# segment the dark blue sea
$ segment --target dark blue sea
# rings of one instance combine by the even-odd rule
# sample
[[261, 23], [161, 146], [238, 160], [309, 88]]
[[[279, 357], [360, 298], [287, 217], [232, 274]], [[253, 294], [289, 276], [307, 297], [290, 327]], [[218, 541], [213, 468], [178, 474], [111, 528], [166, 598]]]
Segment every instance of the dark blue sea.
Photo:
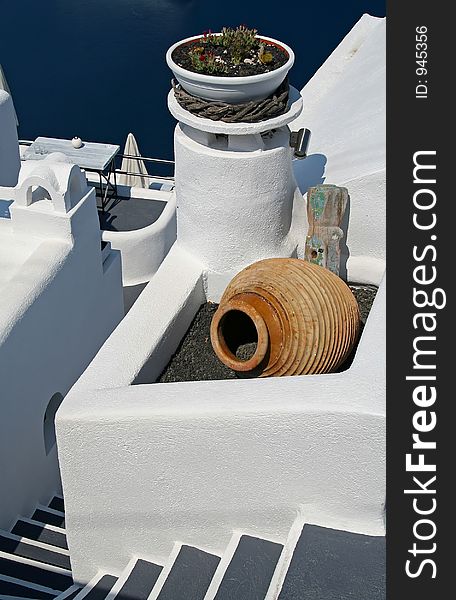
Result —
[[84, 0], [0, 0], [0, 57], [13, 97], [19, 121], [19, 135], [21, 139], [34, 139], [39, 136], [70, 138], [76, 135], [88, 141], [124, 144], [127, 133], [133, 131], [143, 156], [173, 159], [174, 120], [168, 112], [166, 100], [170, 86], [171, 74], [165, 62], [166, 49], [175, 41], [207, 30], [218, 31], [224, 26], [248, 25], [257, 29], [261, 34], [282, 40], [294, 49], [296, 56], [295, 64], [290, 73], [290, 82], [300, 90], [364, 12], [377, 16], [385, 16], [385, 0], [318, 0], [293, 2], [278, 0]]

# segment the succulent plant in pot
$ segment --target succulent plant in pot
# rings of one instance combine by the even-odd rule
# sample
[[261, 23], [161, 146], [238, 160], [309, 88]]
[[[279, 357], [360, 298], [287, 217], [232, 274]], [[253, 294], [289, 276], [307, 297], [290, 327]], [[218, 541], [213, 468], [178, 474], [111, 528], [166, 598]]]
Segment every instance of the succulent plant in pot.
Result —
[[258, 35], [257, 31], [242, 25], [236, 28], [224, 28], [218, 33], [207, 32], [201, 35], [190, 37], [173, 44], [167, 51], [166, 60], [176, 79], [188, 93], [206, 100], [213, 100], [236, 104], [254, 100], [264, 99], [274, 92], [283, 82], [294, 62], [294, 54], [289, 46], [272, 38]]

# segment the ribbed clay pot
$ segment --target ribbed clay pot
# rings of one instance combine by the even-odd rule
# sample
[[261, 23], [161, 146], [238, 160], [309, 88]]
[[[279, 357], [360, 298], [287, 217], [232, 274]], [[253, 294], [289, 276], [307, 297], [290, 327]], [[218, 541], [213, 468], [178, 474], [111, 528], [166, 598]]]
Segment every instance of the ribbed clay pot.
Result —
[[[352, 292], [342, 279], [323, 267], [299, 259], [287, 258], [273, 258], [259, 261], [247, 267], [234, 277], [226, 289], [211, 323], [211, 340], [213, 348], [219, 359], [230, 368], [246, 375], [262, 377], [324, 373], [333, 371], [339, 367], [351, 352], [359, 334], [360, 318], [358, 304]], [[254, 348], [254, 355], [240, 358], [236, 356], [236, 350], [246, 344]]]

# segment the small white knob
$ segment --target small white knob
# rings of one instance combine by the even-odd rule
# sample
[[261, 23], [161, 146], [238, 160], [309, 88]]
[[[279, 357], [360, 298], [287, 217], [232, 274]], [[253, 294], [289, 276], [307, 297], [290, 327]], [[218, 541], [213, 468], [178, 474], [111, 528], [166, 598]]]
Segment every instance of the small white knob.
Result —
[[82, 147], [82, 142], [81, 138], [77, 137], [73, 137], [71, 141], [73, 147], [77, 149]]

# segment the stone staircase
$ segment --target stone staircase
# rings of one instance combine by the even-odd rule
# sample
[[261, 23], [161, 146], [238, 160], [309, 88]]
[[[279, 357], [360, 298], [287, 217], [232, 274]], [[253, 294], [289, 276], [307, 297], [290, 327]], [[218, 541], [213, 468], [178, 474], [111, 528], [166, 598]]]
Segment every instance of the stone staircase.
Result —
[[0, 532], [0, 600], [17, 600], [21, 598], [43, 600], [231, 600], [385, 600], [385, 538], [368, 536], [311, 525], [294, 525], [286, 544], [235, 532], [222, 557], [189, 545], [176, 543], [166, 563], [161, 566], [144, 557], [133, 557], [120, 575], [100, 572], [84, 587], [73, 582], [69, 552], [66, 541], [63, 498], [55, 496], [47, 507], [38, 505], [31, 518], [20, 518], [9, 532]]
[[31, 518], [20, 518], [15, 524], [10, 532], [0, 531], [0, 598], [4, 600], [11, 598], [24, 598], [40, 600], [47, 600], [57, 597], [71, 588], [73, 592], [77, 592], [80, 588], [73, 585], [69, 552], [66, 541], [65, 528], [65, 518], [63, 510], [63, 499], [55, 496], [47, 507], [38, 505]]

